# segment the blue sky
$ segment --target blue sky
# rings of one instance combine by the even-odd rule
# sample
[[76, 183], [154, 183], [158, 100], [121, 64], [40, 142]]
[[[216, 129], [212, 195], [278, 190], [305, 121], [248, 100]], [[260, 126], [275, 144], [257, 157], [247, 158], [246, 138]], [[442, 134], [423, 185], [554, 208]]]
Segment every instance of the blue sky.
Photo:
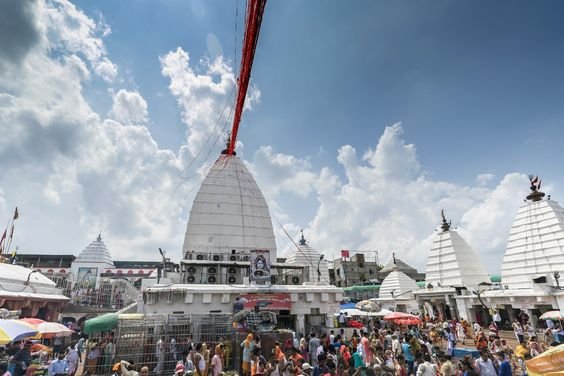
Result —
[[[409, 141], [416, 144], [422, 164], [436, 177], [468, 183], [479, 173], [486, 171], [497, 173], [516, 171], [548, 173], [556, 170], [559, 158], [554, 153], [562, 138], [564, 59], [563, 25], [560, 18], [564, 5], [555, 1], [536, 4], [527, 1], [505, 2], [476, 1], [472, 2], [436, 1], [432, 3], [410, 2], [268, 1], [253, 76], [262, 93], [261, 105], [247, 117], [240, 138], [251, 151], [263, 144], [274, 144], [277, 150], [300, 155], [312, 155], [312, 163], [317, 163], [314, 152], [322, 148], [332, 155], [343, 142], [363, 149], [373, 144], [386, 126], [401, 120]], [[117, 64], [131, 72], [134, 87], [147, 99], [153, 123], [150, 131], [161, 146], [176, 149], [182, 144], [184, 131], [173, 97], [166, 92], [167, 80], [160, 73], [159, 56], [180, 45], [197, 59], [207, 54], [206, 38], [211, 32], [219, 40], [225, 57], [233, 61], [235, 49], [240, 54], [244, 4], [239, 1], [238, 44], [234, 45], [236, 1], [165, 1], [157, 3], [146, 1], [122, 3], [111, 1], [86, 2], [79, 0], [78, 5], [94, 18], [99, 11], [113, 30], [106, 42], [109, 53]], [[323, 163], [331, 159], [322, 153]]]
[[[239, 137], [244, 145], [239, 154], [253, 172], [270, 205], [280, 252], [288, 242], [279, 236], [278, 221], [294, 236], [304, 227], [312, 245], [331, 255], [341, 249], [379, 249], [387, 260], [393, 251], [423, 270], [434, 228], [443, 207], [493, 272], [498, 271], [511, 222], [527, 190], [525, 174], [539, 174], [556, 200], [564, 190], [564, 176], [561, 171], [563, 135], [564, 30], [562, 1], [496, 1], [320, 1], [270, 0], [267, 4], [252, 76], [254, 88], [261, 98], [244, 115]], [[179, 255], [191, 202], [206, 168], [219, 152], [204, 146], [202, 157], [189, 166], [202, 141], [196, 137], [209, 134], [227, 97], [220, 80], [233, 81], [229, 68], [238, 68], [244, 22], [244, 1], [95, 1], [39, 0], [27, 3], [13, 2], [2, 7], [23, 20], [1, 34], [0, 38], [0, 127], [9, 138], [0, 143], [0, 162], [5, 168], [0, 180], [0, 214], [3, 219], [17, 204], [22, 210], [18, 245], [35, 253], [61, 251], [77, 253], [102, 230], [110, 250], [125, 257], [147, 258], [160, 246]], [[219, 54], [224, 60], [215, 75], [209, 72]]]

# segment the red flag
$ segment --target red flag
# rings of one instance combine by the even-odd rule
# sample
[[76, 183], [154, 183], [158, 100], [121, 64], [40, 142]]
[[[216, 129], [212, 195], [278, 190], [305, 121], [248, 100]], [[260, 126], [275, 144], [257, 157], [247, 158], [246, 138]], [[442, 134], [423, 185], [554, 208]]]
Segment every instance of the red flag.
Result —
[[15, 220], [19, 218], [18, 208], [16, 206], [14, 215], [13, 219]]
[[349, 250], [341, 250], [341, 257], [347, 258], [351, 256], [350, 255]]

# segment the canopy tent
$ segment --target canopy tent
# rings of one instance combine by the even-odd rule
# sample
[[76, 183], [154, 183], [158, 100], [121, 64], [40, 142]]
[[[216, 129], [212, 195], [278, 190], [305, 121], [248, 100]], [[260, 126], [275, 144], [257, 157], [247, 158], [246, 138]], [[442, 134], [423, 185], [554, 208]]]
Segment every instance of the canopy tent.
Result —
[[341, 304], [340, 307], [341, 311], [343, 309], [354, 309], [356, 305], [355, 303], [343, 303], [345, 304]]
[[[348, 308], [346, 309], [341, 309], [340, 312], [345, 313], [350, 317], [356, 316], [360, 316], [364, 317], [368, 316], [373, 317], [382, 317], [389, 313], [391, 311], [383, 310], [379, 312], [370, 312], [364, 311], [354, 308]], [[339, 312], [334, 315], [339, 315]]]
[[109, 331], [114, 329], [117, 327], [119, 320], [137, 320], [143, 318], [145, 314], [126, 314], [108, 313], [88, 320], [87, 319], [84, 325], [84, 333], [87, 334], [97, 333], [105, 331]]
[[90, 334], [97, 333], [112, 330], [116, 328], [118, 324], [118, 319], [119, 315], [115, 313], [108, 313], [85, 321], [84, 326], [84, 334]]
[[386, 309], [381, 309], [380, 311], [375, 313], [375, 316], [382, 317], [386, 316], [394, 312]]

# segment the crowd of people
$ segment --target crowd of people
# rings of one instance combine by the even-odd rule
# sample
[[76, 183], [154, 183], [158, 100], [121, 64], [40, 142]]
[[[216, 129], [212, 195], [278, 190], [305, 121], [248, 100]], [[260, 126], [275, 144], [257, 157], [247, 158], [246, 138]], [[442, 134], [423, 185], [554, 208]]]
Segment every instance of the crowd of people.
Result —
[[[494, 322], [486, 328], [482, 328], [478, 323], [471, 324], [465, 320], [435, 321], [416, 326], [401, 327], [382, 320], [375, 320], [361, 329], [354, 329], [349, 338], [344, 329], [321, 334], [311, 333], [307, 339], [302, 335], [298, 346], [282, 349], [277, 347], [268, 361], [259, 353], [250, 352], [249, 360], [243, 359], [244, 376], [289, 376], [293, 375], [332, 376], [410, 375], [433, 376], [440, 375], [449, 376], [460, 375], [501, 376], [526, 374], [525, 360], [539, 355], [549, 347], [559, 344], [553, 340], [549, 343], [539, 340], [535, 332], [525, 330], [528, 338], [521, 338], [515, 347], [499, 337], [499, 329]], [[454, 356], [455, 348], [466, 345], [465, 350]]]
[[54, 347], [48, 347], [40, 343], [34, 343], [28, 340], [7, 344], [4, 348], [0, 350], [0, 359], [4, 360], [0, 366], [3, 376], [31, 376], [39, 374], [50, 376], [74, 376], [78, 369], [80, 361], [81, 363], [84, 339], [77, 342], [73, 342], [65, 348], [59, 347], [55, 353]]

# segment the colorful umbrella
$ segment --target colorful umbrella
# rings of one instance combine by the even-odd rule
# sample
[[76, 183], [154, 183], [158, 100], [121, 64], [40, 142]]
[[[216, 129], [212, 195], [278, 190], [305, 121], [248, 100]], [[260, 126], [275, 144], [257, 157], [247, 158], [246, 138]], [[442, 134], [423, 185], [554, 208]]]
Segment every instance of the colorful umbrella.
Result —
[[63, 337], [70, 336], [73, 332], [72, 330], [61, 324], [53, 322], [44, 322], [36, 326], [37, 329], [41, 335], [42, 338]]
[[558, 310], [552, 310], [554, 311], [549, 311], [540, 316], [541, 321], [542, 320], [546, 320], [550, 319], [551, 320], [562, 320], [563, 318], [562, 312]]
[[0, 319], [0, 346], [11, 342], [18, 341], [35, 336], [39, 332], [34, 327], [27, 323], [15, 320]]
[[46, 321], [36, 318], [25, 318], [17, 320], [20, 321], [30, 324], [35, 327], [36, 326], [40, 324], [45, 322]]

